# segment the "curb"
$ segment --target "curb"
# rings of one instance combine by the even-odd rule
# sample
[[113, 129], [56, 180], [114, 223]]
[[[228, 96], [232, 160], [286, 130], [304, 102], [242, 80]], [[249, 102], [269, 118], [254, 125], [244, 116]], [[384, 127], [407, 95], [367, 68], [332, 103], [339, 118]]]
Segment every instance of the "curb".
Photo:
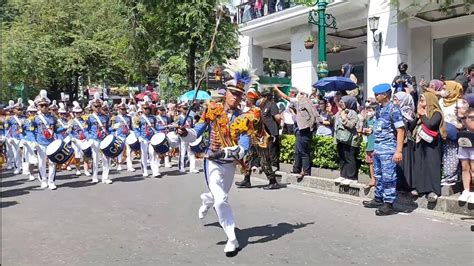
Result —
[[[334, 183], [334, 179], [338, 177], [337, 171], [313, 168], [314, 172], [322, 173], [329, 177], [310, 176], [306, 176], [298, 183], [297, 176], [284, 172], [289, 169], [291, 169], [291, 165], [285, 164], [280, 164], [281, 171], [276, 172], [278, 181], [282, 184], [290, 184], [296, 187], [307, 187], [341, 194], [350, 195], [355, 197], [370, 198], [374, 198], [374, 187], [369, 190], [364, 190], [365, 184], [369, 180], [367, 176], [363, 175], [359, 176], [359, 182], [346, 186]], [[443, 212], [464, 215], [474, 216], [474, 204], [468, 203], [461, 203], [457, 200], [458, 195], [443, 196], [440, 196], [436, 202], [431, 203], [424, 197], [414, 197], [409, 193], [399, 191], [397, 194], [396, 207], [409, 211], [417, 208], [421, 208]], [[257, 178], [263, 181], [268, 180], [264, 174], [253, 174], [251, 178]], [[203, 160], [196, 160], [196, 165], [202, 167]], [[451, 187], [449, 190], [451, 195], [453, 189]], [[239, 173], [235, 176], [241, 176]]]

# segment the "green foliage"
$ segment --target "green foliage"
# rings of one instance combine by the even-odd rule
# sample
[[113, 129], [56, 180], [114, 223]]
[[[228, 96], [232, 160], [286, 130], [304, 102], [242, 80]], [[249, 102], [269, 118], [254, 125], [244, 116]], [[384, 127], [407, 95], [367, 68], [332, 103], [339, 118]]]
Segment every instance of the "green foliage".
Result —
[[[333, 138], [320, 136], [314, 136], [311, 143], [312, 149], [312, 166], [315, 167], [334, 170], [337, 170], [339, 166], [338, 161], [338, 157], [335, 143]], [[281, 138], [281, 146], [280, 161], [283, 163], [287, 163], [291, 164], [294, 163], [294, 155], [295, 143], [296, 139], [294, 135], [283, 135]], [[365, 143], [363, 143], [360, 148], [360, 151], [358, 155], [357, 159], [360, 165], [359, 172], [367, 174], [369, 173], [369, 168], [365, 161]]]

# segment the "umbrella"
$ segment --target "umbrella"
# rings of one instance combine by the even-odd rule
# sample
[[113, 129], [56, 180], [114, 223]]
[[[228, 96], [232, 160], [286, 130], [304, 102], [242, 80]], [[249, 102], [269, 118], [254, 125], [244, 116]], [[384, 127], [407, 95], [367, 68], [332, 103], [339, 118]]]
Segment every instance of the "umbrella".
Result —
[[[192, 101], [194, 98], [195, 92], [194, 90], [190, 90], [179, 97], [179, 99], [181, 102], [188, 101]], [[211, 96], [205, 91], [199, 90], [197, 95], [196, 100], [206, 100], [211, 99]]]
[[357, 88], [357, 84], [352, 81], [351, 79], [343, 77], [337, 76], [333, 76], [335, 77], [329, 77], [323, 78], [319, 80], [314, 84], [313, 85], [314, 88], [324, 91], [342, 91], [351, 90]]
[[135, 96], [136, 99], [140, 101], [142, 101], [146, 95], [147, 96], [151, 98], [152, 102], [157, 102], [159, 99], [159, 94], [153, 91], [146, 91], [141, 93], [140, 93], [136, 95]]

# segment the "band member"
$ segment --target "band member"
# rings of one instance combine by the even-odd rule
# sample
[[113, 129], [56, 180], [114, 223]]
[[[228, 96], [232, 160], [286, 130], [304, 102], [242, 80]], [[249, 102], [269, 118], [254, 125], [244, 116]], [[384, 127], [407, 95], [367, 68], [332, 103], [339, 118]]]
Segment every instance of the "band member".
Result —
[[87, 123], [88, 139], [91, 143], [92, 153], [93, 173], [92, 180], [93, 183], [98, 183], [99, 181], [97, 177], [98, 175], [99, 161], [101, 159], [103, 168], [102, 175], [102, 183], [106, 184], [110, 184], [113, 182], [109, 178], [109, 173], [110, 159], [103, 154], [100, 149], [100, 142], [105, 138], [108, 133], [109, 127], [109, 121], [108, 117], [102, 114], [103, 101], [101, 100], [98, 92], [96, 92], [92, 101], [92, 114], [88, 118]]
[[12, 149], [14, 166], [14, 170], [13, 174], [20, 174], [22, 167], [22, 159], [23, 155], [20, 149], [20, 142], [24, 137], [23, 126], [24, 122], [23, 111], [23, 105], [22, 100], [20, 97], [15, 105], [14, 103], [12, 110], [13, 114], [7, 122], [7, 135], [10, 141], [10, 148]]
[[[71, 122], [70, 120], [71, 128], [70, 126], [71, 144], [74, 150], [74, 154], [76, 171], [76, 175], [80, 176], [81, 174], [80, 167], [80, 163], [82, 156], [81, 144], [86, 141], [86, 129], [87, 127], [86, 122], [88, 117], [85, 117], [86, 121], [81, 115], [83, 111], [78, 102], [74, 100], [72, 109], [73, 117]], [[91, 175], [88, 170], [88, 164], [84, 157], [84, 173], [86, 177]]]
[[[47, 146], [54, 141], [54, 128], [56, 123], [55, 119], [52, 115], [48, 114], [48, 106], [50, 102], [47, 96], [47, 92], [45, 90], [41, 90], [39, 95], [35, 99], [35, 103], [39, 108], [34, 120], [33, 127], [34, 125], [37, 144], [39, 178], [41, 181], [41, 188], [48, 188], [52, 190], [56, 189], [55, 181], [56, 169], [56, 164], [51, 161], [47, 159], [46, 150]], [[47, 160], [49, 165], [48, 176], [46, 170], [46, 164]]]
[[246, 157], [246, 168], [241, 169], [244, 174], [244, 181], [234, 183], [241, 188], [250, 188], [251, 184], [250, 179], [252, 162], [258, 162], [270, 183], [263, 189], [276, 189], [280, 188], [275, 176], [275, 173], [272, 168], [272, 162], [270, 156], [268, 147], [270, 135], [265, 130], [261, 115], [261, 111], [259, 107], [255, 106], [256, 102], [260, 97], [259, 93], [251, 89], [247, 94], [247, 106], [248, 110], [246, 113], [246, 117], [248, 117], [251, 125], [250, 130], [254, 130], [253, 134], [249, 134], [251, 137], [251, 146], [249, 152]]
[[141, 160], [141, 166], [143, 173], [143, 177], [148, 177], [148, 160], [150, 160], [150, 165], [152, 172], [153, 177], [158, 177], [161, 175], [159, 171], [159, 166], [157, 161], [157, 157], [153, 148], [150, 144], [150, 141], [156, 130], [156, 117], [151, 114], [151, 99], [147, 96], [145, 96], [141, 108], [143, 110], [143, 114], [140, 117], [138, 128], [140, 142]]
[[58, 108], [57, 101], [55, 100], [53, 100], [51, 105], [49, 107], [49, 112], [53, 117], [57, 118], [59, 117], [58, 110], [59, 106]]
[[247, 133], [248, 127], [245, 119], [241, 117], [242, 113], [238, 108], [244, 94], [258, 78], [249, 67], [248, 63], [242, 62], [235, 60], [230, 60], [226, 65], [226, 71], [234, 77], [232, 80], [226, 82], [227, 90], [225, 96], [225, 104], [210, 102], [199, 123], [192, 129], [188, 129], [181, 127], [177, 129], [177, 133], [189, 142], [202, 135], [204, 132], [209, 130], [210, 140], [210, 144], [207, 153], [207, 158], [204, 162], [204, 172], [209, 191], [201, 195], [202, 203], [198, 213], [201, 220], [205, 215], [212, 206], [216, 211], [219, 221], [227, 236], [228, 240], [224, 250], [227, 256], [234, 256], [238, 251], [239, 245], [235, 233], [235, 227], [233, 214], [228, 199], [228, 194], [233, 182], [236, 166], [236, 160], [240, 162], [249, 149], [250, 145], [250, 139]]
[[14, 158], [13, 148], [11, 142], [11, 138], [9, 132], [8, 123], [13, 114], [13, 107], [16, 103], [12, 100], [10, 100], [8, 105], [5, 109], [5, 115], [3, 124], [4, 128], [5, 143], [6, 147], [7, 166], [7, 170], [9, 170], [13, 169], [15, 165]]
[[56, 138], [59, 139], [65, 140], [66, 142], [70, 141], [70, 138], [67, 138], [69, 134], [68, 135], [69, 124], [68, 117], [68, 113], [63, 103], [59, 103], [59, 107], [58, 112], [59, 117], [57, 118], [56, 133]]
[[[166, 114], [166, 110], [164, 106], [159, 106], [157, 112], [156, 119], [157, 117], [157, 131], [160, 132], [167, 134], [168, 133], [168, 129], [169, 128], [165, 127], [171, 124], [171, 120], [170, 119]], [[171, 167], [169, 152], [165, 154], [164, 161], [164, 166], [167, 168], [171, 168]]]
[[37, 146], [35, 133], [34, 122], [35, 117], [37, 112], [37, 107], [36, 109], [35, 104], [32, 100], [28, 100], [29, 105], [27, 108], [27, 117], [24, 121], [23, 129], [25, 133], [25, 137], [23, 143], [23, 171], [24, 175], [29, 175], [29, 181], [33, 181], [36, 179], [33, 174], [33, 165], [37, 164], [37, 157], [35, 153], [36, 147]]
[[[199, 171], [195, 169], [196, 159], [194, 152], [190, 149], [190, 147], [189, 142], [185, 141], [185, 139], [184, 138], [180, 138], [180, 142], [179, 165], [179, 171], [182, 173], [186, 172], [185, 171], [185, 158], [187, 154], [188, 156], [190, 168], [190, 173], [198, 173]], [[179, 108], [178, 124], [186, 128], [192, 128], [193, 124], [193, 116], [192, 118], [190, 114], [186, 119], [186, 121], [185, 122], [186, 109], [187, 105], [183, 103]]]
[[[127, 106], [125, 98], [122, 98], [121, 103], [117, 106], [118, 110], [118, 115], [114, 117], [113, 127], [115, 131], [116, 136], [125, 142], [126, 137], [133, 131], [132, 119], [127, 113]], [[132, 159], [131, 154], [132, 150], [130, 146], [125, 143], [126, 153], [126, 157], [127, 171], [131, 172], [135, 171], [132, 164]], [[120, 171], [122, 170], [121, 165], [123, 158], [123, 152], [118, 157], [118, 165], [117, 170]]]

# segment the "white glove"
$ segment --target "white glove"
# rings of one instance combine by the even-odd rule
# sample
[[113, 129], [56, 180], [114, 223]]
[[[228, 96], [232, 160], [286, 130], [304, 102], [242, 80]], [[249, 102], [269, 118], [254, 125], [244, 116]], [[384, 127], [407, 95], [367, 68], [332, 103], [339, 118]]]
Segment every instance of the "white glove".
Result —
[[116, 129], [120, 128], [120, 123], [115, 123], [113, 126], [114, 129]]
[[238, 159], [243, 159], [245, 153], [244, 149], [239, 146], [233, 146], [231, 147], [225, 147], [224, 150], [225, 156], [224, 154], [224, 159], [229, 159], [233, 158]]

